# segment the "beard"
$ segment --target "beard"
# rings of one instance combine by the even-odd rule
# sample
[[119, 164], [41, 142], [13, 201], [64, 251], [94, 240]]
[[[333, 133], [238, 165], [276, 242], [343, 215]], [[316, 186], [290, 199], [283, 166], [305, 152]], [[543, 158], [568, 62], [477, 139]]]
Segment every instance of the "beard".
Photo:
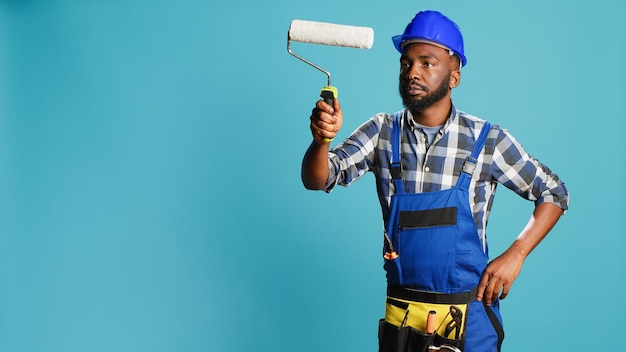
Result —
[[[408, 80], [400, 79], [399, 88], [400, 95], [402, 99], [404, 107], [408, 109], [413, 114], [421, 112], [441, 100], [448, 94], [450, 75], [447, 75], [436, 90], [431, 93], [428, 88], [414, 81]], [[408, 93], [408, 88], [411, 84], [418, 85], [423, 91], [427, 93], [426, 96], [417, 98], [412, 96]]]

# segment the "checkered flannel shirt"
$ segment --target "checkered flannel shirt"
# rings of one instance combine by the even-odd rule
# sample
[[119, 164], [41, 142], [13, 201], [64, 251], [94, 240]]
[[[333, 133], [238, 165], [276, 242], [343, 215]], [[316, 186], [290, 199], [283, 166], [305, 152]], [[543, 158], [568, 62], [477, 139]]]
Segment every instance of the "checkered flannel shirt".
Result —
[[[469, 201], [480, 238], [486, 251], [486, 226], [498, 182], [521, 196], [538, 204], [548, 202], [567, 210], [569, 202], [569, 194], [563, 182], [551, 170], [529, 155], [507, 130], [493, 126], [478, 160], [469, 190]], [[406, 193], [432, 192], [451, 188], [456, 184], [466, 157], [470, 155], [475, 141], [485, 121], [453, 108], [451, 115], [429, 146], [427, 136], [419, 126], [414, 123], [411, 113], [406, 109], [402, 110], [401, 156], [402, 174]], [[346, 187], [369, 172], [373, 172], [385, 224], [387, 224], [391, 197], [395, 190], [390, 172], [393, 114], [379, 113], [356, 129], [348, 138], [329, 152], [328, 160], [330, 173], [325, 189], [328, 193], [338, 184]]]

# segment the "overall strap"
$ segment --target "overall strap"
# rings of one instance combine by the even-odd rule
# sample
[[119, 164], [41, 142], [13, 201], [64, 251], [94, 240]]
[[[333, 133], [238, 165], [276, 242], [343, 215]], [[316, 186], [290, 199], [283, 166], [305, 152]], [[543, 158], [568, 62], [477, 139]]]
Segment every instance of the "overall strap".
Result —
[[392, 179], [394, 183], [396, 189], [395, 193], [404, 193], [404, 187], [402, 178], [401, 161], [400, 151], [401, 137], [401, 126], [402, 112], [395, 112], [393, 119], [393, 123], [391, 144], [392, 150], [392, 157], [390, 171]]
[[465, 189], [469, 189], [470, 180], [476, 166], [478, 156], [483, 148], [487, 138], [487, 136], [491, 128], [491, 124], [489, 122], [485, 122], [485, 123], [476, 142], [473, 150], [470, 156], [467, 157], [463, 165], [462, 171], [457, 182], [457, 187]]

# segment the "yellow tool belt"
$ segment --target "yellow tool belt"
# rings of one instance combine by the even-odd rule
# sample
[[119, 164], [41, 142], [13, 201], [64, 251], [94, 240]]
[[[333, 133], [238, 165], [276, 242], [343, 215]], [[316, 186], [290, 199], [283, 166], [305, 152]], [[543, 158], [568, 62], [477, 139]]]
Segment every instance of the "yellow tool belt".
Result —
[[[381, 328], [379, 332], [381, 340], [381, 351], [398, 351], [417, 350], [428, 351], [428, 348], [445, 345], [457, 348], [452, 350], [463, 350], [465, 327], [469, 304], [476, 299], [477, 288], [467, 292], [452, 294], [445, 294], [413, 290], [397, 286], [388, 285], [385, 317], [381, 322]], [[417, 344], [425, 344], [417, 348], [406, 349], [409, 340], [413, 340]]]
[[[476, 289], [471, 291], [457, 294], [444, 294], [412, 290], [396, 286], [389, 286], [388, 290], [385, 314], [385, 320], [389, 323], [396, 326], [401, 327], [409, 326], [423, 333], [436, 333], [441, 336], [458, 339], [464, 334], [465, 328], [465, 319], [467, 315], [467, 308], [470, 302], [474, 301], [476, 296]], [[431, 331], [427, 332], [427, 322], [429, 314], [434, 314], [435, 324], [435, 331]]]

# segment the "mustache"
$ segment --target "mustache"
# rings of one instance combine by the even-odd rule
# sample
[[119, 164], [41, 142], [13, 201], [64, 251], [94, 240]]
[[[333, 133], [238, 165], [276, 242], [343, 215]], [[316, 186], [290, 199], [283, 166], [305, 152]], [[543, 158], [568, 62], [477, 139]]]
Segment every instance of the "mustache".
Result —
[[405, 92], [406, 91], [412, 86], [416, 86], [418, 87], [425, 92], [429, 92], [429, 89], [425, 86], [421, 84], [416, 80], [403, 80], [402, 84], [402, 88]]

